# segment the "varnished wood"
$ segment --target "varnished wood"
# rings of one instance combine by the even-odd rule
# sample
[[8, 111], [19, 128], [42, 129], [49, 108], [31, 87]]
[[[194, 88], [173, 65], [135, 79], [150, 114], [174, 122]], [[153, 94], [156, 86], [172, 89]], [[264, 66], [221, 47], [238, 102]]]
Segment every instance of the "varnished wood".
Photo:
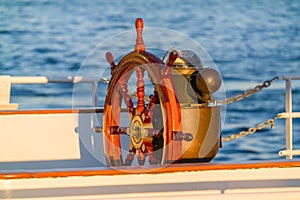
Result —
[[169, 56], [169, 58], [167, 64], [168, 67], [172, 67], [173, 63], [174, 63], [178, 56], [178, 54], [174, 51], [172, 51]]
[[137, 36], [136, 41], [136, 43], [134, 47], [134, 50], [138, 52], [144, 51], [146, 50], [143, 39], [142, 34], [144, 24], [142, 19], [141, 18], [137, 18], [136, 21], [135, 25], [136, 29]]
[[113, 71], [115, 67], [115, 65], [114, 58], [111, 52], [107, 52], [105, 56], [105, 57], [107, 61], [110, 65], [111, 75]]
[[[166, 125], [164, 128], [164, 145], [168, 147], [164, 150], [163, 163], [167, 163], [178, 158], [174, 158], [172, 151], [173, 151], [172, 145], [167, 145], [172, 141], [173, 137], [173, 131], [180, 131], [180, 106], [176, 98], [173, 88], [171, 80], [168, 78], [161, 78], [161, 70], [164, 65], [162, 61], [156, 56], [148, 52], [140, 51], [142, 52], [133, 51], [122, 58], [116, 67], [111, 78], [107, 91], [104, 107], [103, 121], [104, 143], [109, 143], [109, 137], [115, 137], [110, 134], [110, 126], [118, 126], [118, 124], [114, 125], [112, 121], [113, 117], [111, 116], [118, 116], [112, 114], [113, 109], [111, 108], [119, 107], [120, 103], [113, 103], [114, 98], [115, 99], [121, 100], [115, 97], [115, 88], [120, 84], [120, 80], [127, 74], [131, 75], [133, 70], [139, 67], [141, 71], [142, 70], [147, 71], [148, 76], [154, 84], [156, 90], [161, 103], [168, 113], [166, 116]], [[143, 102], [144, 90], [141, 86], [144, 85], [143, 80], [142, 74], [137, 71], [138, 78], [137, 87], [140, 91], [137, 91], [140, 101], [140, 107], [137, 106], [136, 108], [143, 108], [136, 114], [142, 114], [139, 112], [145, 108], [145, 102]], [[106, 157], [114, 157], [113, 152], [109, 150], [109, 145], [104, 145], [104, 150]], [[113, 161], [107, 165], [110, 166], [116, 166]], [[129, 77], [125, 79], [122, 81], [127, 81]]]
[[137, 90], [137, 98], [138, 96], [137, 105], [137, 112], [140, 116], [141, 115], [145, 107], [145, 103], [144, 99], [145, 95], [144, 86], [144, 74], [143, 70], [139, 67], [136, 67], [137, 83], [136, 82]]
[[0, 174], [0, 179], [15, 179], [38, 178], [55, 178], [59, 177], [80, 176], [106, 176], [117, 175], [140, 174], [156, 174], [165, 173], [188, 172], [198, 171], [221, 170], [227, 170], [250, 169], [275, 168], [285, 168], [300, 167], [300, 161], [293, 161], [289, 162], [272, 162], [256, 163], [234, 164], [213, 163], [181, 164], [174, 164], [162, 166], [153, 166], [145, 168], [135, 167], [122, 167], [114, 169], [109, 168], [97, 170], [85, 170], [63, 171], [34, 172], [7, 173]]

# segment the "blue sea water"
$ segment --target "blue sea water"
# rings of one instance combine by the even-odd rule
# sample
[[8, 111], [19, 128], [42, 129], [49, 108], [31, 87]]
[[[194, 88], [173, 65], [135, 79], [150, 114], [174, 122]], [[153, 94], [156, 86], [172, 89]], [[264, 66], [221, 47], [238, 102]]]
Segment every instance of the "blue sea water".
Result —
[[[214, 61], [222, 76], [227, 96], [233, 96], [259, 84], [278, 75], [300, 74], [300, 1], [271, 0], [235, 1], [226, 0], [220, 1], [181, 1], [177, 0], [169, 1], [113, 1], [91, 0], [84, 1], [76, 0], [71, 1], [65, 0], [0, 0], [0, 75], [25, 76], [73, 76], [77, 74], [82, 62], [97, 45], [113, 35], [134, 28], [134, 22], [137, 17], [142, 17], [146, 27], [158, 27], [172, 29], [185, 34], [202, 45]], [[257, 125], [285, 110], [285, 100], [284, 81], [279, 80], [269, 88], [243, 101], [226, 106], [226, 118], [223, 129], [223, 137]], [[262, 160], [279, 160], [277, 153], [285, 147], [285, 120], [277, 120], [274, 131], [268, 128], [255, 134], [237, 140], [224, 143], [214, 162], [248, 162]], [[59, 86], [51, 84], [47, 85], [15, 85], [12, 89], [12, 97], [11, 102], [20, 102], [20, 109], [67, 108], [72, 107], [72, 85], [64, 84]], [[300, 111], [300, 83], [293, 82], [294, 110]], [[294, 120], [294, 132], [295, 148], [300, 149], [300, 131], [299, 120]], [[168, 38], [160, 37], [156, 42], [168, 43]], [[100, 95], [104, 96], [106, 92], [100, 91]]]

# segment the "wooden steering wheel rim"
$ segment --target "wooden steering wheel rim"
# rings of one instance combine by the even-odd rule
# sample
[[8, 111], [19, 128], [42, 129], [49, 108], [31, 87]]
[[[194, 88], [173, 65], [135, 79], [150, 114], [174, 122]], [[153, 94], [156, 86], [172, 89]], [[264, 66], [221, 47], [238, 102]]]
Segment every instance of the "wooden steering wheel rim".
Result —
[[153, 83], [156, 91], [157, 91], [160, 103], [164, 110], [163, 115], [164, 127], [163, 136], [164, 140], [163, 153], [161, 164], [171, 162], [178, 159], [181, 153], [181, 142], [179, 145], [178, 141], [174, 141], [175, 134], [181, 130], [181, 124], [180, 105], [176, 97], [176, 94], [170, 77], [165, 76], [160, 72], [166, 67], [160, 59], [151, 53], [143, 51], [137, 52], [138, 51], [133, 51], [122, 58], [122, 59], [114, 69], [112, 75], [107, 91], [104, 107], [103, 120], [103, 134], [104, 152], [108, 166], [116, 166], [123, 165], [122, 152], [120, 138], [120, 134], [113, 134], [111, 131], [111, 126], [120, 126], [120, 120], [121, 105], [120, 101], [121, 95], [114, 91], [123, 75], [130, 73], [130, 75], [124, 79], [127, 81], [131, 75], [130, 71], [139, 66], [148, 73], [148, 75]]

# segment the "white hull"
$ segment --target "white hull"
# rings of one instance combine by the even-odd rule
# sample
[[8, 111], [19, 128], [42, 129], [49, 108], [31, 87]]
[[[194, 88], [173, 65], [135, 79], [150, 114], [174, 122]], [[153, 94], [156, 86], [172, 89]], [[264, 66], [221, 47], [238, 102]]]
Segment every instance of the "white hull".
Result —
[[[0, 179], [0, 199], [7, 199], [73, 199], [147, 199], [151, 198], [164, 199], [198, 199], [202, 198], [209, 199], [269, 199], [299, 199], [300, 195], [300, 162], [292, 164], [297, 166], [283, 167], [269, 167], [275, 164], [271, 164], [219, 165], [205, 165], [200, 166], [190, 165], [175, 165], [169, 166], [161, 170], [165, 173], [154, 173], [130, 174], [130, 172], [139, 172], [144, 171], [140, 168], [127, 170], [127, 172], [115, 170], [101, 170], [62, 172], [42, 172], [36, 173], [34, 178], [25, 178], [27, 173], [21, 174], [1, 175], [4, 179]], [[278, 163], [278, 166], [289, 165], [288, 163]]]

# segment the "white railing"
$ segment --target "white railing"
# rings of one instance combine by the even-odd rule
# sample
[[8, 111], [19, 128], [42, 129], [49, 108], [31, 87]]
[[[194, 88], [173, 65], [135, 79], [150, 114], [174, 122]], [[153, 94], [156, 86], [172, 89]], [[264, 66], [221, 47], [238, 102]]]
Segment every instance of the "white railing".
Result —
[[285, 118], [286, 120], [286, 149], [281, 151], [279, 151], [279, 156], [286, 156], [286, 159], [293, 159], [293, 155], [300, 155], [300, 150], [293, 150], [293, 118], [300, 118], [300, 112], [293, 112], [292, 109], [292, 80], [300, 80], [300, 76], [282, 76], [282, 79], [285, 80], [286, 86], [286, 109], [285, 113], [281, 113], [281, 118]]
[[13, 76], [15, 77], [10, 77], [12, 85], [13, 84], [37, 84], [56, 83], [92, 83], [97, 82], [95, 83], [102, 82], [108, 82], [108, 80], [104, 78], [100, 79], [97, 77], [89, 77], [75, 76], [59, 77], [55, 77], [37, 76]]
[[[96, 107], [98, 106], [97, 85], [99, 82], [106, 83], [110, 82], [105, 78], [100, 79], [96, 77], [89, 77], [87, 78], [79, 76], [73, 76], [55, 78], [42, 76], [18, 76], [14, 77], [10, 76], [4, 76], [0, 75], [0, 110], [9, 110], [18, 108], [18, 104], [10, 103], [10, 96], [11, 84], [36, 84], [59, 83], [90, 83], [92, 88], [93, 105]], [[286, 159], [292, 159], [294, 155], [300, 155], [300, 150], [293, 150], [293, 125], [292, 118], [300, 118], [300, 112], [292, 112], [292, 80], [300, 80], [300, 76], [282, 76], [281, 79], [285, 80], [286, 86], [286, 110], [284, 113], [280, 113], [281, 118], [286, 118], [286, 149], [278, 152], [279, 156], [286, 156]]]
[[74, 83], [72, 84], [81, 83], [90, 83], [92, 88], [92, 90], [93, 106], [97, 107], [98, 103], [97, 86], [99, 82], [106, 83], [109, 81], [105, 78], [100, 79], [97, 77], [88, 77], [76, 76], [58, 77], [52, 78], [54, 77], [38, 76], [6, 76], [0, 75], [0, 110], [13, 110], [18, 108], [18, 104], [14, 103], [10, 103], [11, 85], [14, 84], [37, 84], [58, 83]]

